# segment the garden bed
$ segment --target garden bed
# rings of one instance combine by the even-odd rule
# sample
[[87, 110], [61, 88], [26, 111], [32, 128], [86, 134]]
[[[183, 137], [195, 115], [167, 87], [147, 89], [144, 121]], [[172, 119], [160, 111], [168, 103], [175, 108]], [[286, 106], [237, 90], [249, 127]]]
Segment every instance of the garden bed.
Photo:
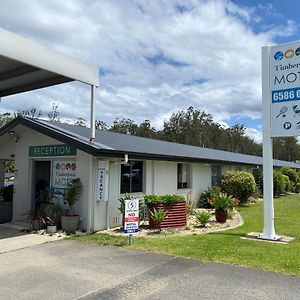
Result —
[[[226, 230], [235, 228], [239, 226], [243, 225], [243, 220], [239, 213], [234, 210], [232, 215], [232, 219], [228, 219], [225, 223], [220, 223], [216, 222], [214, 214], [214, 209], [206, 209], [211, 213], [211, 217], [205, 228], [200, 226], [194, 215], [188, 215], [187, 226], [180, 228], [163, 228], [161, 232], [158, 231], [158, 229], [150, 229], [147, 221], [141, 222], [140, 227], [140, 231], [138, 236], [143, 237], [156, 237], [177, 236], [181, 236], [195, 234], [211, 233], [213, 232]], [[119, 236], [124, 235], [122, 228], [118, 227], [111, 229], [98, 232], [101, 233], [106, 233]], [[203, 209], [197, 209], [194, 211], [205, 210]]]

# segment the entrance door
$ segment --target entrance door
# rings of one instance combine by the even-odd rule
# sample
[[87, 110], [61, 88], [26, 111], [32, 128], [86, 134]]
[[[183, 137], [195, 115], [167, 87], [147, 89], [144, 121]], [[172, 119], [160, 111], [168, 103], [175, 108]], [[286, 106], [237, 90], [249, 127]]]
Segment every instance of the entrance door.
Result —
[[46, 187], [50, 188], [51, 165], [51, 161], [35, 161], [34, 164], [34, 169], [33, 167], [34, 172], [33, 177], [34, 187], [33, 191], [34, 191], [33, 199], [32, 208], [36, 208], [36, 201], [41, 190], [42, 190]]

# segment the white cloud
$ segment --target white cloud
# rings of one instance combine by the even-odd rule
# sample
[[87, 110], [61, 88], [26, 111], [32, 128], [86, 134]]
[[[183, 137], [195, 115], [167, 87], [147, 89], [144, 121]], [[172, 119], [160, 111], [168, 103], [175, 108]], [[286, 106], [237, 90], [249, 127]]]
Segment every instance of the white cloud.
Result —
[[[133, 1], [127, 0], [121, 1], [113, 0], [91, 1], [87, 5], [86, 1], [38, 1], [0, 0], [0, 26], [32, 38], [58, 50], [99, 66], [102, 71], [101, 85], [97, 92], [97, 118], [110, 123], [117, 117], [127, 117], [139, 121], [146, 119], [152, 120], [155, 126], [161, 126], [164, 120], [174, 111], [192, 106], [213, 114], [217, 121], [226, 121], [232, 116], [243, 116], [255, 119], [261, 116], [260, 75], [260, 46], [272, 43], [274, 38], [279, 35], [289, 36], [296, 31], [297, 27], [293, 21], [262, 31], [254, 30], [250, 27], [260, 21], [253, 7], [242, 7], [229, 1], [174, 0]], [[2, 99], [0, 105], [0, 112], [22, 109], [34, 106], [46, 112], [50, 111], [53, 102], [60, 103], [59, 110], [64, 118], [80, 117], [89, 118], [89, 90], [81, 84], [67, 84]]]
[[262, 143], [262, 132], [258, 130], [255, 128], [247, 128], [246, 130], [246, 134], [251, 138], [258, 143]]

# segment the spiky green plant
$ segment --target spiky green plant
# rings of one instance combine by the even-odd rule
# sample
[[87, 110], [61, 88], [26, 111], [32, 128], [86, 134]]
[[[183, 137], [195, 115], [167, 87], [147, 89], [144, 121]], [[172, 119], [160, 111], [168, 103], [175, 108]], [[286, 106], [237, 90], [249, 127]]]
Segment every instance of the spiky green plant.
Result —
[[161, 230], [161, 223], [163, 222], [167, 215], [167, 213], [163, 208], [159, 208], [157, 211], [154, 207], [154, 209], [150, 211], [150, 214], [151, 218], [156, 225], [158, 226], [159, 230], [160, 232]]
[[209, 212], [205, 211], [197, 211], [199, 212], [195, 212], [195, 216], [197, 220], [201, 225], [201, 226], [205, 227], [209, 220], [211, 216]]

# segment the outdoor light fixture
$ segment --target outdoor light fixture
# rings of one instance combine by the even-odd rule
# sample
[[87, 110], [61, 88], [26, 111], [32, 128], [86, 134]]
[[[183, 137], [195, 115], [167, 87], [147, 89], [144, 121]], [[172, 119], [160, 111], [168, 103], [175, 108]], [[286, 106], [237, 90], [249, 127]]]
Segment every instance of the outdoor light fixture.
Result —
[[125, 154], [124, 157], [124, 161], [126, 165], [128, 162], [128, 154]]

